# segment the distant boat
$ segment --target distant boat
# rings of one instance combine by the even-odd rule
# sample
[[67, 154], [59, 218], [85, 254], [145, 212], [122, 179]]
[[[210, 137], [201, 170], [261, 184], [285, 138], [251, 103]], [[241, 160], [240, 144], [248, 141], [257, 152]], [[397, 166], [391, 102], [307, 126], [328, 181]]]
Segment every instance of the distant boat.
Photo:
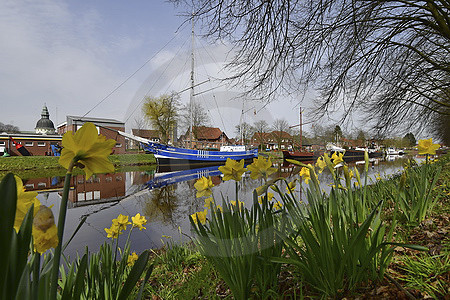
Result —
[[386, 151], [386, 155], [398, 155], [400, 154], [399, 151], [392, 147], [389, 147]]
[[291, 126], [290, 128], [299, 126], [300, 130], [300, 141], [299, 143], [300, 151], [294, 151], [282, 150], [284, 160], [289, 159], [291, 159], [305, 162], [308, 161], [313, 161], [323, 154], [323, 152], [315, 151], [316, 152], [308, 151], [302, 151], [303, 147], [302, 142], [302, 124], [303, 126], [302, 117], [302, 109], [300, 106], [300, 123], [297, 125]]

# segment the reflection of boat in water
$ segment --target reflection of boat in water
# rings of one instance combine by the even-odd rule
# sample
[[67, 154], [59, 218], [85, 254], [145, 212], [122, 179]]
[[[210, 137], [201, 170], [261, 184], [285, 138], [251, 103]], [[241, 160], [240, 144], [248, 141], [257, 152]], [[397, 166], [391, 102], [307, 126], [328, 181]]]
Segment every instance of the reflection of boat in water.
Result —
[[164, 173], [156, 173], [153, 179], [149, 180], [145, 185], [150, 189], [160, 188], [166, 186], [176, 183], [181, 182], [197, 179], [202, 177], [202, 176], [206, 177], [211, 176], [217, 176], [222, 173], [218, 170], [218, 166], [207, 166], [207, 167], [192, 169], [188, 169], [175, 171]]

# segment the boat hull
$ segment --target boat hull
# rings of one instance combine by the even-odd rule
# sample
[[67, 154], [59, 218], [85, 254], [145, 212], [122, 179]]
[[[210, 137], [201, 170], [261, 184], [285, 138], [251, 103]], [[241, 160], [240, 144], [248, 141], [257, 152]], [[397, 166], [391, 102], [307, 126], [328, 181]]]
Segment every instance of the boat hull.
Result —
[[258, 158], [258, 151], [257, 149], [245, 151], [213, 151], [189, 149], [174, 147], [153, 143], [149, 143], [147, 144], [143, 144], [144, 149], [149, 152], [154, 154], [159, 164], [183, 164], [187, 165], [200, 164], [219, 165], [224, 163], [228, 158], [239, 161], [243, 159], [246, 161], [250, 161], [254, 158]]
[[283, 158], [284, 160], [288, 159], [292, 159], [300, 161], [312, 161], [318, 158], [323, 153], [316, 152], [312, 152], [294, 151], [282, 151], [283, 153]]

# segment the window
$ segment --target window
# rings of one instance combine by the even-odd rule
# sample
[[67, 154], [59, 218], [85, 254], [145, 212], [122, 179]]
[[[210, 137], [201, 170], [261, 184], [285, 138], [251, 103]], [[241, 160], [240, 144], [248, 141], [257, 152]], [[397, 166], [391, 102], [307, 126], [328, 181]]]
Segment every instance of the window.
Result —
[[46, 187], [46, 183], [44, 182], [39, 182], [38, 185], [39, 188]]
[[5, 146], [6, 142], [5, 144], [5, 141], [0, 141], [0, 146]]
[[115, 147], [122, 147], [122, 144], [120, 143], [116, 143]]
[[25, 146], [32, 146], [35, 144], [31, 141], [26, 141], [25, 144]]
[[44, 142], [37, 142], [37, 145], [40, 146], [44, 146], [47, 144]]
[[34, 189], [34, 184], [26, 184], [25, 187], [27, 189]]

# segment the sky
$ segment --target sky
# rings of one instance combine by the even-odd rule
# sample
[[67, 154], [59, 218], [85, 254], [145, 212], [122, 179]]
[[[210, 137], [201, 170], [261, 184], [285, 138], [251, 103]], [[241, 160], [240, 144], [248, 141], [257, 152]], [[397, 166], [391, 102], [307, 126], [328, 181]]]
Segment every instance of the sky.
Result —
[[[142, 118], [141, 105], [146, 96], [156, 97], [165, 93], [181, 91], [189, 87], [190, 57], [190, 26], [181, 15], [182, 9], [162, 0], [135, 0], [129, 1], [105, 0], [87, 1], [63, 0], [59, 1], [47, 0], [32, 1], [12, 0], [0, 0], [0, 122], [17, 126], [23, 131], [33, 131], [45, 103], [55, 125], [62, 123], [68, 115], [110, 118], [125, 122], [128, 131], [136, 126], [136, 120]], [[206, 109], [211, 119], [211, 125], [225, 131], [229, 137], [235, 137], [235, 126], [242, 120], [251, 124], [264, 118], [270, 125], [276, 119], [286, 119], [292, 126], [299, 123], [299, 108], [301, 95], [296, 99], [283, 99], [264, 107], [263, 104], [235, 98], [239, 93], [238, 89], [225, 86], [217, 79], [229, 75], [223, 66], [230, 56], [229, 47], [225, 42], [218, 45], [210, 45], [198, 35], [195, 40], [196, 73], [196, 83], [209, 81], [195, 88], [200, 95], [196, 98]], [[182, 103], [189, 102], [189, 92], [180, 93]], [[306, 123], [309, 117], [306, 111], [303, 118]], [[303, 106], [311, 107], [307, 98]]]

